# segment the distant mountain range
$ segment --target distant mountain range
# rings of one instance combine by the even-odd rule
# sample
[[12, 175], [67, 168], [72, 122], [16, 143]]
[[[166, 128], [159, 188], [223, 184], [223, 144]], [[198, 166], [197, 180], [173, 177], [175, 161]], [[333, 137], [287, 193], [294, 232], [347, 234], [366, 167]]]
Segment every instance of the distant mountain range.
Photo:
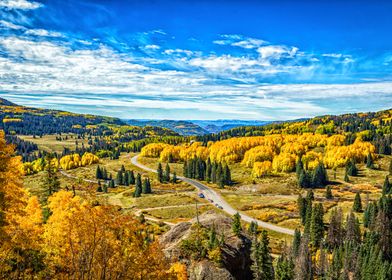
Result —
[[179, 120], [136, 120], [132, 119], [130, 120], [124, 120], [127, 124], [144, 127], [145, 126], [155, 126], [167, 128], [172, 130], [180, 134], [185, 136], [198, 135], [202, 135], [212, 133], [217, 133], [226, 130], [238, 127], [245, 126], [261, 126], [271, 123], [268, 121], [240, 120], [191, 120], [187, 121]]

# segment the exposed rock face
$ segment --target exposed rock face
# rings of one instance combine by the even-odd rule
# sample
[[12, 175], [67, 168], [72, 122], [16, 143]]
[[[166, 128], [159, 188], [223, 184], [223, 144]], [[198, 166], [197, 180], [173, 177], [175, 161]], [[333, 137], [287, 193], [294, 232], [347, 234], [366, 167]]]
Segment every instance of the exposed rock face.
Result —
[[240, 237], [233, 235], [231, 227], [232, 219], [223, 215], [215, 213], [214, 211], [210, 211], [203, 214], [199, 217], [200, 224], [204, 227], [215, 228], [218, 236], [225, 235], [224, 243], [222, 247], [222, 265], [218, 266], [213, 262], [208, 260], [196, 261], [183, 258], [180, 247], [182, 240], [187, 239], [191, 234], [193, 229], [192, 225], [197, 223], [196, 219], [176, 225], [161, 238], [161, 244], [163, 245], [165, 254], [171, 259], [180, 259], [187, 263], [188, 267], [188, 275], [190, 279], [197, 280], [244, 279], [252, 279], [251, 275], [250, 266], [251, 262], [250, 257], [251, 240], [244, 234]]

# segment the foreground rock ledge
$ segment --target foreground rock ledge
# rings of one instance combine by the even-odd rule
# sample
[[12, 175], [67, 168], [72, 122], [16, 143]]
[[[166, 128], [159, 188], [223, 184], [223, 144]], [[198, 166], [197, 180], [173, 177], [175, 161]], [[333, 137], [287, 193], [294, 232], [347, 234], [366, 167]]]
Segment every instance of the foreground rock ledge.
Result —
[[231, 228], [232, 219], [221, 214], [218, 214], [214, 211], [209, 211], [199, 216], [199, 222], [204, 227], [210, 228], [215, 227], [218, 236], [224, 234], [225, 238], [224, 244], [222, 247], [222, 264], [219, 266], [207, 259], [198, 261], [187, 259], [182, 255], [180, 248], [182, 240], [189, 238], [194, 228], [191, 226], [197, 223], [196, 218], [188, 222], [179, 223], [161, 237], [160, 241], [167, 257], [174, 261], [179, 260], [187, 265], [189, 279], [196, 280], [244, 279], [252, 279], [250, 268], [251, 263], [250, 256], [251, 239], [244, 233], [239, 237], [234, 235]]

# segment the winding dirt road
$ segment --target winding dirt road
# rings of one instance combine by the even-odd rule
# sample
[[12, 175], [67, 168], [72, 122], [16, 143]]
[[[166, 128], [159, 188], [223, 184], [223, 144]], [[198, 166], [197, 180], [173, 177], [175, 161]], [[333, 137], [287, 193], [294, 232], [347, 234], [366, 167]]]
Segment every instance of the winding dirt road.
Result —
[[[196, 180], [179, 176], [177, 178], [197, 188], [204, 195], [207, 200], [214, 201], [210, 202], [217, 207], [221, 207], [221, 209], [230, 215], [233, 215], [240, 211], [235, 209], [226, 202], [216, 191]], [[294, 235], [294, 230], [288, 228], [282, 227], [255, 219], [245, 214], [240, 213], [241, 219], [249, 223], [253, 221], [257, 223], [260, 227], [277, 232], [290, 235]], [[131, 158], [131, 163], [136, 166], [142, 169], [147, 171], [156, 173], [157, 171], [142, 164], [138, 162], [139, 154]]]

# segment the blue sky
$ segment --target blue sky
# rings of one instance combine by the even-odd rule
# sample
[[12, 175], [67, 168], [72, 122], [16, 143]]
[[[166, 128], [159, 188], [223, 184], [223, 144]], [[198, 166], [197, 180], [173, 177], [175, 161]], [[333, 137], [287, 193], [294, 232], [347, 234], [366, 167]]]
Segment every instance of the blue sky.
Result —
[[206, 1], [116, 1], [0, 0], [0, 96], [24, 105], [114, 116], [122, 118], [183, 119], [239, 119], [280, 120], [328, 114], [363, 111], [373, 111], [392, 107], [392, 1]]

